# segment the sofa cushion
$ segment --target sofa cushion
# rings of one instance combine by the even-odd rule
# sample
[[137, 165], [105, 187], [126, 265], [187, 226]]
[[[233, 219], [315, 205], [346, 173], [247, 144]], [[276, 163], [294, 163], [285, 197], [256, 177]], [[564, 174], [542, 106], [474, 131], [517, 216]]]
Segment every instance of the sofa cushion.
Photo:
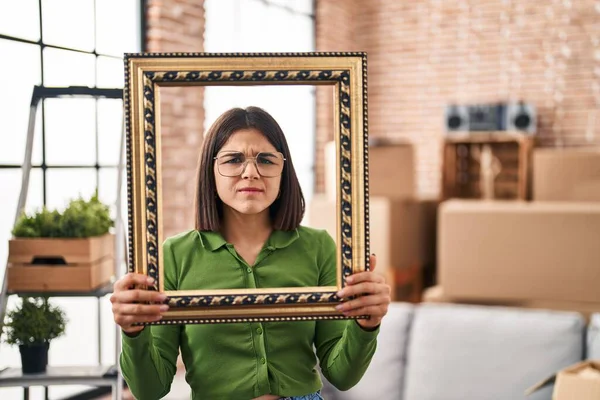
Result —
[[335, 388], [322, 377], [324, 384], [323, 397], [328, 400], [362, 400], [367, 399], [390, 400], [402, 400], [404, 368], [406, 356], [406, 345], [414, 308], [410, 303], [391, 303], [387, 314], [383, 319], [378, 337], [377, 348], [370, 365], [362, 379], [357, 385], [345, 392], [340, 391]]
[[600, 312], [592, 315], [588, 329], [587, 342], [587, 358], [589, 359], [600, 360]]
[[[577, 313], [531, 310], [502, 307], [445, 304], [423, 304], [415, 310], [408, 347], [404, 400], [522, 399], [526, 389], [560, 369], [581, 360], [583, 356], [585, 323], [583, 317]], [[551, 399], [552, 386], [546, 388], [526, 398], [528, 400]]]

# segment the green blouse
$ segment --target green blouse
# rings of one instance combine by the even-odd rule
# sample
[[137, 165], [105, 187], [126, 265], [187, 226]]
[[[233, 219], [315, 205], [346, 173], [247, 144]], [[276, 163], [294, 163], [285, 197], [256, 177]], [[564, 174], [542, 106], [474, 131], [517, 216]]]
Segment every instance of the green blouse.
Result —
[[[321, 369], [323, 375], [340, 390], [347, 390], [357, 383], [366, 371], [376, 347], [376, 339], [380, 329], [365, 331], [353, 320], [331, 320], [327, 321], [313, 321], [150, 326], [134, 337], [122, 335], [122, 352], [120, 358], [123, 375], [133, 395], [140, 400], [159, 399], [168, 394], [176, 369], [176, 362], [180, 348], [186, 371], [186, 380], [191, 387], [193, 399], [228, 400], [247, 400], [269, 393], [284, 397], [304, 395], [317, 391], [323, 386], [317, 367]], [[300, 227], [293, 231], [274, 231], [260, 252], [254, 265], [248, 265], [219, 233], [192, 230], [167, 239], [164, 244], [164, 282], [166, 290], [330, 286], [336, 286], [336, 245], [326, 231]]]

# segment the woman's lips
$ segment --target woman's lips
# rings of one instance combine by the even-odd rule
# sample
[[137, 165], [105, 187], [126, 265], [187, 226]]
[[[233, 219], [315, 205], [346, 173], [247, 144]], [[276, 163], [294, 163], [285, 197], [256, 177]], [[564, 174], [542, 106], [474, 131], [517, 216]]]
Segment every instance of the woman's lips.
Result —
[[246, 193], [261, 193], [262, 191], [261, 189], [255, 188], [242, 188], [244, 189], [240, 189], [239, 192]]

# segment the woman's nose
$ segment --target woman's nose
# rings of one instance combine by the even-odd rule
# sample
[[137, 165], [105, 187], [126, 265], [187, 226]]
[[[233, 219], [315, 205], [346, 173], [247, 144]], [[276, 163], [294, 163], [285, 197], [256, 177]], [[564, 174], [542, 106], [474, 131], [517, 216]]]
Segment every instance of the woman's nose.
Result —
[[251, 179], [260, 177], [260, 174], [258, 173], [258, 169], [254, 161], [248, 160], [250, 161], [247, 161], [242, 172], [242, 178], [247, 179]]

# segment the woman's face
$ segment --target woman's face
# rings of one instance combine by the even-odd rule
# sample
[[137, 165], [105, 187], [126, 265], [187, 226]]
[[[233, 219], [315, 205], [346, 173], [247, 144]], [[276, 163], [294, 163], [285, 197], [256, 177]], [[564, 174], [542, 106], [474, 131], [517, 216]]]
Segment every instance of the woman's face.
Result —
[[[214, 170], [217, 193], [225, 206], [242, 214], [258, 214], [268, 210], [270, 206], [277, 198], [280, 190], [281, 176], [280, 171], [276, 176], [272, 176], [282, 167], [284, 161], [280, 159], [281, 155], [259, 130], [253, 129], [243, 129], [235, 132], [218, 152], [217, 158], [214, 162]], [[256, 157], [260, 152], [260, 157], [256, 161], [256, 165], [251, 158], [244, 163], [246, 157]], [[264, 174], [271, 177], [261, 176], [257, 167], [257, 163]]]

